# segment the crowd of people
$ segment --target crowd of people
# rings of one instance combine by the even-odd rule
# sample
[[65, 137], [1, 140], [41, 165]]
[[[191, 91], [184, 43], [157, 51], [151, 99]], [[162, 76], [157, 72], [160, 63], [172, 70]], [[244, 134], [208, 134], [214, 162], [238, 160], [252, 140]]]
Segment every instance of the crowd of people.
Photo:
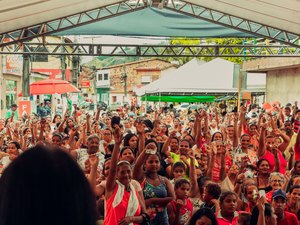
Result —
[[[242, 105], [236, 110], [229, 112], [216, 106], [206, 106], [190, 111], [177, 111], [173, 108], [169, 109], [155, 109], [139, 116], [134, 107], [119, 109], [115, 112], [103, 112], [99, 109], [93, 114], [75, 108], [71, 114], [68, 110], [62, 115], [39, 117], [35, 115], [26, 115], [17, 119], [13, 111], [9, 113], [6, 119], [0, 119], [0, 164], [2, 177], [0, 179], [0, 225], [15, 225], [14, 220], [26, 224], [25, 220], [36, 218], [27, 224], [85, 224], [125, 225], [129, 224], [166, 225], [267, 225], [297, 225], [300, 218], [300, 112], [296, 103], [281, 106], [278, 102], [265, 110], [252, 103], [248, 106]], [[43, 212], [43, 204], [54, 211]], [[28, 214], [16, 212], [22, 208], [26, 208]], [[56, 215], [65, 216], [64, 220], [55, 220]], [[36, 199], [33, 195], [42, 195]], [[29, 209], [36, 210], [29, 214]]]

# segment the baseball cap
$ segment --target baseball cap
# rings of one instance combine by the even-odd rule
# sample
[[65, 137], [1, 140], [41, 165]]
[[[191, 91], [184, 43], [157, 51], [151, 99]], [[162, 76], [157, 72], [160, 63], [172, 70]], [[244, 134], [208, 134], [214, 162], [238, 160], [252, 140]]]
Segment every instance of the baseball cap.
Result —
[[279, 198], [277, 197], [281, 197], [285, 199], [286, 199], [286, 193], [280, 189], [275, 191], [274, 191], [272, 195], [272, 199]]

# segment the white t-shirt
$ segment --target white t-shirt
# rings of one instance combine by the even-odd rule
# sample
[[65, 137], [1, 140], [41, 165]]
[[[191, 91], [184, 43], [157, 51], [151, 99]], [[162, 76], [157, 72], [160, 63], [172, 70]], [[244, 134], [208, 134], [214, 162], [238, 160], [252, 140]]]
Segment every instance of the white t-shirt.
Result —
[[[78, 149], [74, 151], [78, 152], [77, 153], [77, 162], [82, 169], [85, 170], [85, 163], [89, 158], [89, 154], [87, 153], [87, 149]], [[100, 174], [102, 173], [103, 168], [105, 159], [104, 158], [104, 154], [103, 156], [102, 152], [98, 151], [96, 154], [97, 157], [98, 155], [99, 160], [98, 169], [97, 169]]]

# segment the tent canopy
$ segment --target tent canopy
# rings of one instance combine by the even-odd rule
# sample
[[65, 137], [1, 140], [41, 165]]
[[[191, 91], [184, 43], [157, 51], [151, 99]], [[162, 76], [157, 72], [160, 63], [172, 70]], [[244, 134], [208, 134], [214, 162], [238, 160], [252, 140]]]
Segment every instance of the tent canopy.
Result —
[[146, 94], [147, 93], [155, 93], [159, 91], [161, 87], [163, 87], [169, 83], [171, 79], [174, 82], [178, 77], [190, 73], [197, 73], [198, 67], [205, 63], [205, 61], [200, 61], [195, 58], [190, 61], [177, 69], [178, 70], [168, 72], [168, 73], [163, 76], [159, 79], [143, 87], [136, 90], [135, 91], [138, 96], [141, 96]]
[[233, 88], [234, 84], [234, 63], [218, 58], [206, 63], [199, 63], [197, 59], [194, 59], [184, 65], [175, 71], [170, 73], [158, 80], [136, 91], [137, 95], [141, 96], [145, 94], [156, 94], [160, 93], [163, 95], [194, 95], [198, 94], [200, 95], [204, 94], [213, 95], [222, 95], [230, 93], [236, 93], [238, 88]]
[[138, 11], [112, 18], [98, 22], [75, 28], [64, 31], [56, 34], [58, 35], [107, 35], [138, 36], [147, 36], [188, 37], [254, 37], [252, 35], [219, 25], [182, 14], [165, 9], [148, 8]]
[[91, 10], [100, 7], [122, 1], [122, 0], [62, 0], [48, 0], [44, 1], [36, 0], [2, 0], [0, 6], [0, 11], [1, 15], [0, 20], [0, 33], [16, 30], [20, 28], [32, 26], [40, 23], [50, 21], [59, 18], [85, 11]]
[[[63, 17], [98, 8], [104, 6], [122, 2], [122, 0], [63, 0], [48, 0], [44, 1], [36, 0], [2, 0], [0, 6], [0, 11], [1, 15], [0, 20], [0, 33], [4, 33], [26, 27], [28, 27]], [[187, 2], [193, 3], [238, 17], [248, 19], [258, 23], [284, 30], [296, 34], [300, 34], [300, 1], [294, 0], [287, 0], [283, 1], [279, 0], [223, 0], [184, 0]], [[175, 31], [179, 32], [175, 25], [175, 21], [173, 19], [169, 26], [169, 28], [175, 27]], [[114, 30], [105, 31], [112, 35], [123, 35], [120, 33], [114, 33]], [[154, 20], [153, 24], [157, 23], [156, 18], [151, 18]], [[171, 33], [165, 36], [172, 36], [172, 33]], [[157, 27], [160, 25], [161, 21], [159, 21]], [[169, 12], [164, 12], [166, 16]], [[189, 27], [189, 24], [184, 24], [188, 27]], [[173, 16], [177, 14], [169, 14]], [[180, 36], [178, 32], [176, 36]]]

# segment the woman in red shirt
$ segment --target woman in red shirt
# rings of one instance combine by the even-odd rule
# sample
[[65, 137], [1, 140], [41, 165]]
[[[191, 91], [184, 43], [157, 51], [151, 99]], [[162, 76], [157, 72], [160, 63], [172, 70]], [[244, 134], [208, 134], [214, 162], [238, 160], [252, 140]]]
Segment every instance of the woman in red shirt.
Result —
[[[274, 136], [267, 136], [266, 138], [266, 131], [267, 125], [266, 124], [262, 125], [261, 130], [259, 141], [258, 155], [259, 159], [267, 159], [269, 163], [270, 167], [270, 172], [274, 170], [274, 166], [275, 168], [277, 160], [276, 156], [277, 156], [280, 164], [280, 173], [284, 174], [286, 170], [287, 162], [280, 151], [277, 149], [279, 148], [275, 146], [275, 140]], [[277, 152], [277, 155], [274, 154]]]

